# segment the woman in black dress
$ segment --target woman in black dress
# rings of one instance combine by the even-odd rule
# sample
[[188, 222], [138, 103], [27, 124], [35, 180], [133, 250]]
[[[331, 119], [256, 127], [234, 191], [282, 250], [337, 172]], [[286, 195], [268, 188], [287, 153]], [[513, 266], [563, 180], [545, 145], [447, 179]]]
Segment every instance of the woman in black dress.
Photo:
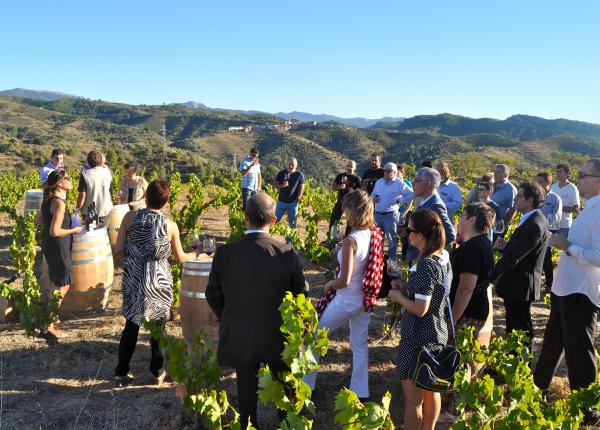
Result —
[[[44, 197], [36, 222], [43, 225], [42, 251], [48, 266], [49, 291], [59, 290], [61, 297], [60, 302], [66, 294], [72, 282], [71, 259], [71, 253], [72, 235], [80, 233], [83, 227], [71, 228], [71, 216], [66, 207], [65, 201], [67, 191], [73, 188], [70, 178], [64, 170], [55, 170], [49, 174], [44, 190]], [[62, 335], [51, 322], [46, 331], [56, 336]]]
[[418, 352], [424, 347], [433, 352], [437, 352], [446, 345], [448, 337], [447, 325], [445, 317], [447, 291], [445, 285], [451, 285], [452, 275], [448, 254], [445, 250], [445, 234], [442, 222], [437, 214], [430, 210], [419, 210], [410, 215], [408, 226], [410, 243], [419, 250], [419, 254], [410, 270], [408, 285], [403, 285], [398, 279], [392, 282], [394, 289], [389, 292], [389, 298], [403, 307], [404, 313], [401, 324], [401, 338], [398, 355], [397, 372], [401, 382], [405, 399], [404, 428], [408, 430], [418, 429], [433, 430], [440, 412], [441, 404], [440, 394], [415, 387], [414, 383], [409, 377], [409, 370], [415, 359]]

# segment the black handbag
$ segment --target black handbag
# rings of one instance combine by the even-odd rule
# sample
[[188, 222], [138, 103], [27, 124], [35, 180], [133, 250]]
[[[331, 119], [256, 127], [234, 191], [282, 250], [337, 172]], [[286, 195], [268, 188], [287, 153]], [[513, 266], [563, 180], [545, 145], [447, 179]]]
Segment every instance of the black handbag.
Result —
[[[454, 374], [460, 364], [460, 352], [452, 345], [443, 346], [440, 352], [432, 353], [427, 346], [421, 348], [417, 353], [415, 360], [409, 371], [409, 376], [417, 387], [430, 391], [442, 393], [449, 393], [457, 391], [454, 385]], [[452, 316], [449, 295], [449, 289], [446, 274], [442, 267], [445, 296], [450, 312], [450, 321], [453, 334], [455, 337], [455, 326]]]

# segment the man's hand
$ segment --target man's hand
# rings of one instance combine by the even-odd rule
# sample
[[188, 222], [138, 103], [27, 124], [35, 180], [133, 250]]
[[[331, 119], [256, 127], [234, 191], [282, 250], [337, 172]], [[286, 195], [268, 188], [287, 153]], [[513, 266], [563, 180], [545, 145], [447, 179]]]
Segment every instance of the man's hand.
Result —
[[568, 249], [571, 244], [568, 240], [561, 236], [557, 235], [553, 235], [552, 237], [551, 235], [550, 243], [549, 243], [551, 247], [554, 247], [560, 250], [564, 250]]
[[391, 285], [394, 290], [397, 290], [405, 294], [407, 286], [399, 279], [392, 279], [391, 281]]

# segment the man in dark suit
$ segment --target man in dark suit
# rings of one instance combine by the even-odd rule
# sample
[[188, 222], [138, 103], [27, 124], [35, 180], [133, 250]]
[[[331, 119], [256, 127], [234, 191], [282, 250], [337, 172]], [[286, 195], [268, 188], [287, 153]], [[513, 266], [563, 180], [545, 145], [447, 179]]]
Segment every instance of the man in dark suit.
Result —
[[501, 236], [496, 240], [495, 247], [503, 251], [502, 257], [495, 265], [490, 275], [490, 283], [495, 283], [498, 297], [503, 298], [506, 316], [506, 334], [516, 330], [523, 330], [527, 332], [530, 352], [533, 344], [533, 326], [531, 318], [531, 301], [539, 299], [542, 268], [546, 249], [550, 240], [550, 235], [545, 218], [539, 209], [544, 203], [544, 192], [538, 184], [532, 181], [520, 183], [517, 193], [515, 204], [516, 210], [522, 214], [519, 225], [514, 231], [507, 243]]
[[248, 200], [245, 217], [248, 229], [244, 238], [236, 242], [216, 248], [206, 293], [207, 302], [220, 320], [217, 360], [219, 365], [236, 369], [239, 407], [243, 429], [249, 420], [256, 426], [258, 378], [257, 374], [261, 363], [267, 363], [275, 373], [287, 369], [281, 358], [284, 340], [280, 328], [282, 321], [278, 309], [287, 291], [297, 294], [305, 290], [305, 280], [300, 262], [297, 255], [291, 246], [272, 239], [268, 233], [269, 228], [275, 221], [275, 201], [265, 193], [257, 193]]
[[[446, 236], [446, 245], [449, 245], [456, 240], [456, 233], [451, 221], [448, 216], [446, 207], [443, 201], [437, 191], [441, 181], [440, 173], [435, 169], [428, 167], [422, 167], [417, 170], [413, 184], [413, 192], [415, 196], [421, 199], [420, 204], [414, 210], [428, 209], [436, 212], [439, 216], [444, 228]], [[419, 252], [416, 248], [409, 244], [407, 255], [407, 259], [410, 263], [418, 256]], [[406, 232], [401, 233], [406, 235]]]

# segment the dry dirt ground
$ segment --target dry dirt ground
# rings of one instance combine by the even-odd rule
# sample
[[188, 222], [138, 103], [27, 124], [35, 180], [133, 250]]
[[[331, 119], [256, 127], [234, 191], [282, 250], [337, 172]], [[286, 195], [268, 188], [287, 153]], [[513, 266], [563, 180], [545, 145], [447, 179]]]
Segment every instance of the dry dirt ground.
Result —
[[[133, 384], [124, 388], [115, 388], [112, 379], [117, 359], [118, 343], [124, 320], [120, 315], [121, 298], [120, 275], [118, 271], [106, 312], [82, 317], [63, 315], [64, 326], [70, 336], [51, 347], [44, 340], [28, 338], [16, 323], [0, 324], [0, 429], [190, 429], [195, 427], [195, 419], [184, 411], [175, 395], [175, 385], [170, 382], [159, 388], [153, 385], [148, 369], [150, 353], [147, 333], [142, 332], [131, 366], [136, 379]], [[396, 333], [382, 340], [382, 324], [389, 321], [390, 316], [385, 306], [378, 306], [372, 318], [369, 333], [371, 399], [379, 401], [387, 389], [393, 395], [391, 413], [394, 421], [399, 428], [402, 422], [403, 398], [399, 385], [394, 376], [394, 363], [399, 339]], [[330, 335], [330, 351], [321, 363], [314, 400], [317, 407], [314, 429], [334, 429], [334, 396], [350, 382], [351, 352], [348, 340], [348, 330], [344, 329]], [[14, 275], [8, 249], [11, 243], [9, 219], [0, 218], [0, 280], [5, 280]], [[227, 217], [225, 209], [213, 209], [202, 216], [201, 225], [205, 232], [219, 240], [227, 235]], [[541, 302], [533, 305], [537, 352], [539, 350], [549, 309]], [[317, 298], [322, 290], [321, 285], [325, 280], [323, 268], [308, 266], [306, 270], [307, 279], [313, 288], [312, 296]], [[276, 428], [277, 419], [273, 409], [259, 404], [259, 421], [265, 429]], [[552, 386], [552, 397], [563, 397], [569, 390], [562, 365]], [[234, 374], [225, 371], [221, 383], [235, 406], [237, 402]], [[495, 331], [501, 335], [504, 331], [504, 321], [500, 303], [495, 301]], [[167, 326], [170, 334], [181, 335], [179, 322], [169, 322]], [[438, 424], [439, 429], [449, 428]]]

